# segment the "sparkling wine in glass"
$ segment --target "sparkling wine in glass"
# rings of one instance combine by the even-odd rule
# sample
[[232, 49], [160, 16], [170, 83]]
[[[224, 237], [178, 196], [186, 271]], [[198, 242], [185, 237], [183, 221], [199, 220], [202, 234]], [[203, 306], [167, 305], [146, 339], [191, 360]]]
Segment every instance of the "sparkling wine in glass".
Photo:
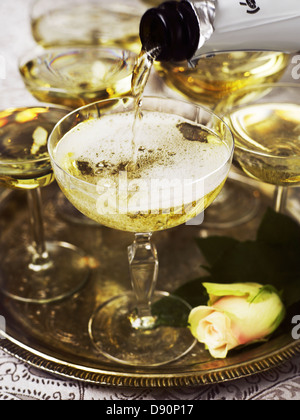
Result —
[[88, 269], [83, 263], [85, 254], [78, 248], [68, 243], [55, 241], [46, 241], [42, 215], [41, 188], [49, 185], [55, 180], [47, 149], [47, 140], [56, 123], [68, 114], [69, 109], [48, 104], [39, 103], [24, 90], [2, 91], [0, 102], [0, 185], [6, 188], [27, 192], [32, 239], [29, 244], [17, 243], [11, 248], [2, 247], [1, 256], [1, 267], [0, 272], [1, 290], [5, 295], [20, 301], [38, 303], [46, 303], [59, 300], [74, 293], [80, 289], [86, 281], [88, 276]]
[[[183, 62], [179, 63], [163, 62], [155, 64], [156, 69], [168, 88], [168, 94], [174, 96], [173, 92], [182, 96], [195, 103], [207, 106], [218, 113], [215, 108], [221, 102], [226, 102], [226, 98], [237, 90], [259, 84], [279, 82], [290, 62], [290, 55], [282, 52], [268, 51], [233, 51], [217, 53], [206, 57], [201, 57], [194, 68]], [[231, 176], [222, 192], [206, 214], [205, 223], [205, 228], [230, 228], [247, 222], [255, 216], [260, 208], [261, 200], [258, 192]], [[239, 171], [236, 176], [241, 179]]]
[[234, 51], [228, 52], [217, 53], [207, 57], [201, 57], [194, 67], [189, 66], [188, 63], [179, 63], [165, 62], [156, 64], [156, 69], [167, 85], [173, 90], [196, 103], [205, 105], [214, 110], [219, 101], [224, 99], [233, 92], [242, 88], [265, 83], [274, 83], [280, 80], [287, 68], [290, 62], [290, 55], [281, 52], [263, 51]]
[[207, 109], [181, 101], [158, 98], [144, 98], [140, 107], [140, 117], [135, 125], [133, 142], [133, 124], [135, 120], [135, 99], [130, 97], [100, 102], [80, 109], [63, 119], [52, 132], [49, 142], [49, 151], [57, 181], [67, 198], [85, 215], [107, 227], [134, 233], [134, 241], [128, 249], [128, 258], [133, 291], [113, 298], [96, 309], [89, 322], [90, 336], [98, 351], [113, 361], [132, 366], [156, 366], [168, 363], [179, 358], [191, 350], [195, 343], [187, 328], [159, 324], [154, 308], [156, 302], [166, 299], [172, 307], [189, 312], [191, 308], [185, 302], [164, 292], [156, 291], [159, 269], [158, 253], [152, 239], [153, 233], [182, 225], [205, 210], [220, 192], [227, 178], [233, 156], [233, 139], [230, 131], [224, 122]]
[[300, 144], [299, 140], [300, 130], [300, 86], [296, 84], [279, 83], [275, 84], [265, 84], [239, 90], [232, 94], [225, 103], [219, 105], [223, 108], [224, 118], [231, 127], [236, 143], [235, 157], [245, 173], [252, 178], [276, 186], [274, 201], [274, 209], [279, 212], [284, 212], [286, 208], [286, 199], [288, 187], [300, 185]]
[[33, 2], [31, 10], [31, 25], [33, 37], [38, 44], [45, 48], [50, 48], [62, 46], [69, 46], [73, 47], [97, 45], [107, 47], [118, 47], [122, 49], [128, 49], [135, 52], [139, 51], [141, 47], [139, 36], [139, 26], [141, 17], [146, 9], [139, 1], [133, 0], [107, 2], [100, 0], [56, 0], [52, 3], [47, 0], [37, 0]]
[[19, 71], [27, 88], [40, 102], [53, 103], [75, 109], [94, 102], [115, 97], [128, 96], [131, 91], [131, 80], [137, 54], [118, 48], [90, 47], [54, 47], [45, 50], [38, 48], [24, 55], [19, 63]]

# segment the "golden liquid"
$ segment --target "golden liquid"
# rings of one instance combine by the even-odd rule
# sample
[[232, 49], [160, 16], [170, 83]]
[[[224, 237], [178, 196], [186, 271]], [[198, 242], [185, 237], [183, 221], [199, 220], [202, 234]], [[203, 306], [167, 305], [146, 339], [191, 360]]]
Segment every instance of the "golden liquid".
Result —
[[[75, 109], [93, 102], [117, 97], [126, 96], [131, 93], [131, 83], [132, 73], [135, 62], [135, 54], [129, 55], [126, 53], [100, 53], [96, 50], [71, 52], [63, 53], [58, 50], [53, 50], [53, 52], [49, 52], [45, 59], [36, 58], [25, 63], [20, 69], [21, 74], [27, 87], [36, 98], [42, 102], [53, 103]], [[42, 86], [42, 90], [35, 89]]]
[[[131, 141], [131, 127], [134, 116], [117, 114], [81, 124], [62, 138], [55, 153], [55, 159], [64, 170], [73, 177], [68, 179], [58, 170], [56, 174], [56, 178], [63, 192], [76, 208], [88, 217], [103, 225], [116, 229], [133, 232], [152, 232], [172, 228], [182, 224], [195, 217], [206, 209], [216, 197], [222, 188], [227, 177], [230, 167], [226, 165], [229, 159], [229, 151], [219, 137], [205, 127], [188, 123], [184, 120], [169, 114], [144, 112], [143, 119], [144, 126], [142, 132], [149, 134], [140, 138], [137, 165], [134, 171], [125, 169], [134, 167], [127, 162], [131, 157], [129, 145]], [[203, 187], [196, 188], [197, 182], [207, 176]], [[82, 137], [86, 143], [80, 147]], [[185, 177], [189, 183], [184, 184]], [[115, 127], [115, 133], [111, 133]], [[101, 132], [101, 136], [95, 134]]]
[[133, 70], [132, 77], [131, 86], [132, 94], [136, 101], [136, 106], [138, 107], [143, 95], [145, 89], [148, 82], [155, 58], [155, 51], [147, 52], [142, 49], [137, 59]]
[[275, 185], [296, 185], [300, 184], [300, 105], [276, 103], [267, 103], [238, 108], [225, 118], [232, 130], [236, 143], [236, 157], [243, 170], [250, 176], [258, 180]]
[[67, 114], [67, 110], [41, 107], [26, 108], [10, 109], [4, 111], [0, 111], [0, 185], [8, 188], [17, 189], [34, 189], [47, 186], [54, 180], [54, 175], [51, 166], [50, 159], [47, 152], [47, 140], [49, 135], [57, 122]]
[[214, 108], [219, 101], [225, 98], [229, 94], [244, 87], [258, 84], [275, 82], [280, 79], [289, 64], [290, 56], [284, 53], [272, 52], [232, 52], [230, 53], [220, 53], [207, 58], [201, 58], [195, 68], [189, 68], [187, 63], [182, 63], [178, 64], [166, 62], [162, 63], [157, 63], [156, 68], [168, 86], [194, 102]]
[[142, 48], [137, 59], [133, 70], [131, 84], [131, 93], [134, 98], [135, 102], [135, 116], [132, 129], [133, 136], [132, 137], [132, 154], [131, 165], [133, 165], [133, 170], [137, 163], [138, 147], [137, 138], [136, 140], [139, 122], [142, 118], [142, 114], [141, 110], [143, 95], [151, 73], [153, 67], [154, 61], [158, 54], [159, 50], [145, 51]]
[[[200, 214], [214, 201], [224, 186], [226, 179], [214, 190], [203, 197], [199, 198], [196, 202], [185, 204], [177, 208], [163, 209], [141, 213], [134, 214], [129, 212], [125, 213], [111, 214], [107, 215], [95, 213], [95, 200], [82, 193], [78, 190], [68, 189], [66, 186], [59, 183], [64, 194], [75, 207], [89, 218], [104, 226], [119, 230], [137, 233], [154, 232], [173, 228], [182, 225]], [[126, 207], [127, 204], [125, 200], [120, 206]]]
[[115, 12], [111, 10], [103, 9], [102, 7], [89, 4], [83, 4], [70, 9], [70, 7], [54, 10], [32, 21], [32, 31], [35, 41], [45, 48], [49, 48], [61, 46], [69, 46], [74, 47], [95, 45], [109, 47], [117, 47], [138, 53], [141, 47], [139, 36], [139, 31], [140, 15], [134, 16], [128, 12]]

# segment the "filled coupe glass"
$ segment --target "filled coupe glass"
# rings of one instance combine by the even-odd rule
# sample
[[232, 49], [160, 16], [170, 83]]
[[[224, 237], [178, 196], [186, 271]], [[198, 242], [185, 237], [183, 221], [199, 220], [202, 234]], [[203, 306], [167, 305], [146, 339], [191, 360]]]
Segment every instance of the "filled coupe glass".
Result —
[[88, 268], [84, 266], [83, 259], [86, 254], [75, 246], [68, 243], [56, 241], [46, 241], [42, 213], [41, 188], [49, 185], [55, 180], [47, 149], [47, 140], [56, 123], [71, 111], [67, 108], [37, 102], [25, 89], [2, 91], [0, 102], [0, 185], [6, 188], [27, 192], [30, 219], [29, 220], [32, 237], [24, 243], [20, 238], [11, 248], [4, 245], [1, 250], [0, 281], [1, 292], [10, 297], [20, 301], [44, 304], [70, 296], [81, 288], [88, 278]]
[[280, 80], [287, 68], [290, 62], [290, 55], [281, 52], [255, 51], [234, 51], [213, 54], [207, 57], [201, 57], [194, 68], [183, 62], [179, 63], [165, 62], [156, 64], [156, 68], [158, 72], [168, 86], [190, 100], [199, 104], [207, 106], [211, 109], [214, 110], [218, 102], [224, 99], [233, 92], [242, 88], [265, 83], [274, 83]]
[[19, 63], [19, 71], [27, 88], [40, 102], [53, 103], [75, 109], [94, 102], [115, 97], [128, 96], [131, 91], [131, 80], [137, 54], [129, 51], [117, 48], [108, 48], [91, 46], [85, 47], [77, 47], [56, 47], [44, 49], [38, 48], [24, 55]]
[[117, 47], [123, 49], [128, 49], [138, 53], [141, 47], [139, 36], [139, 27], [140, 19], [145, 10], [145, 6], [140, 2], [135, 0], [124, 0], [109, 2], [101, 0], [57, 0], [50, 2], [47, 0], [36, 0], [32, 3], [31, 12], [31, 24], [32, 34], [36, 42], [46, 49], [61, 46], [63, 47], [68, 46], [73, 47], [97, 45], [107, 47]]
[[225, 101], [220, 103], [218, 111], [223, 114], [234, 135], [236, 144], [235, 157], [243, 171], [252, 178], [265, 183], [275, 185], [274, 208], [277, 212], [285, 212], [288, 187], [300, 186], [300, 86], [296, 84], [282, 83], [276, 84], [263, 84], [239, 90], [234, 93]]
[[143, 98], [140, 114], [141, 118], [136, 118], [135, 98], [129, 97], [99, 102], [79, 109], [63, 119], [52, 132], [49, 141], [49, 152], [57, 181], [66, 196], [83, 214], [107, 227], [135, 233], [134, 243], [127, 249], [133, 292], [113, 298], [96, 309], [89, 322], [90, 337], [101, 354], [120, 363], [136, 366], [159, 366], [177, 359], [191, 350], [196, 343], [187, 328], [161, 325], [153, 311], [156, 302], [167, 300], [172, 307], [176, 306], [188, 313], [191, 309], [185, 302], [164, 292], [155, 292], [158, 275], [158, 260], [157, 251], [152, 239], [153, 233], [184, 224], [203, 212], [217, 196], [226, 181], [231, 165], [234, 147], [232, 135], [225, 123], [208, 109], [180, 101], [158, 98]]
[[[198, 104], [207, 106], [214, 111], [220, 101], [226, 102], [226, 98], [238, 90], [255, 85], [278, 82], [286, 71], [291, 59], [290, 55], [282, 52], [270, 51], [233, 51], [229, 52], [221, 52], [201, 57], [193, 68], [186, 62], [175, 63], [169, 62], [156, 63], [155, 67], [167, 86], [175, 92], [180, 94]], [[232, 172], [230, 178], [222, 192], [206, 214], [205, 228], [230, 228], [247, 222], [255, 217], [260, 207], [261, 199], [257, 190], [251, 189], [242, 182], [240, 174]]]

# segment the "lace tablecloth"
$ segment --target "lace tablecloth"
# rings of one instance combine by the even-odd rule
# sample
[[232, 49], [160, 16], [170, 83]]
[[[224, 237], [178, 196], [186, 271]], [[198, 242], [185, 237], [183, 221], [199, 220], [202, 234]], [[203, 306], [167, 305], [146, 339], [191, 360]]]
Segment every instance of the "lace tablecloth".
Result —
[[[130, 389], [102, 387], [52, 376], [42, 371], [27, 365], [0, 350], [0, 400], [7, 400], [109, 400], [139, 401], [144, 400], [163, 400], [167, 401], [174, 400], [217, 400], [221, 399], [236, 400], [262, 399], [267, 400], [280, 399], [287, 400], [300, 399], [300, 356], [296, 357], [269, 371], [231, 382], [194, 388], [176, 389]], [[29, 14], [30, 0], [14, 0], [12, 1], [2, 1], [0, 5], [0, 66], [0, 88], [12, 87], [18, 85], [23, 86], [17, 67], [18, 59], [22, 54], [35, 45], [30, 33]]]
[[35, 368], [28, 366], [0, 351], [0, 400], [101, 400], [138, 401], [143, 400], [180, 401], [219, 400], [223, 399], [230, 400], [300, 400], [300, 357], [296, 357], [277, 368], [264, 373], [237, 380], [232, 382], [194, 388], [176, 389], [132, 389], [101, 387], [71, 380], [60, 379], [49, 375]]

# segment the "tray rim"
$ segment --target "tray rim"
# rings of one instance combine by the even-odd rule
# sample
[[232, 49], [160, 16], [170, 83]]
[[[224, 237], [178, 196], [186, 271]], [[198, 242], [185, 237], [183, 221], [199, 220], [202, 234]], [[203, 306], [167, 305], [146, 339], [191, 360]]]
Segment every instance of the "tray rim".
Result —
[[67, 380], [75, 380], [95, 385], [113, 387], [142, 388], [173, 388], [209, 385], [231, 381], [261, 373], [277, 367], [297, 355], [300, 355], [300, 340], [292, 340], [285, 342], [265, 353], [257, 355], [242, 361], [236, 362], [229, 366], [215, 367], [208, 370], [201, 370], [201, 365], [197, 371], [178, 371], [160, 372], [154, 371], [142, 372], [118, 371], [117, 367], [107, 367], [103, 366], [95, 367], [84, 366], [84, 363], [79, 360], [73, 361], [67, 361], [68, 357], [58, 354], [47, 353], [47, 348], [34, 348], [30, 343], [24, 344], [21, 337], [18, 334], [0, 333], [5, 339], [0, 340], [0, 349], [28, 365], [55, 376]]
[[242, 362], [226, 369], [222, 368], [216, 368], [209, 371], [205, 371], [182, 373], [131, 373], [109, 372], [102, 369], [91, 368], [74, 364], [66, 361], [59, 360], [52, 356], [47, 357], [37, 350], [35, 351], [11, 338], [7, 338], [0, 341], [0, 348], [7, 353], [21, 361], [31, 366], [39, 369], [47, 373], [69, 380], [74, 380], [96, 385], [115, 387], [138, 388], [157, 388], [166, 387], [171, 388], [188, 387], [210, 385], [232, 381], [264, 372], [279, 366], [293, 357], [300, 354], [300, 340], [296, 340], [284, 346], [279, 350], [275, 350], [266, 356], [259, 356], [249, 361]]

